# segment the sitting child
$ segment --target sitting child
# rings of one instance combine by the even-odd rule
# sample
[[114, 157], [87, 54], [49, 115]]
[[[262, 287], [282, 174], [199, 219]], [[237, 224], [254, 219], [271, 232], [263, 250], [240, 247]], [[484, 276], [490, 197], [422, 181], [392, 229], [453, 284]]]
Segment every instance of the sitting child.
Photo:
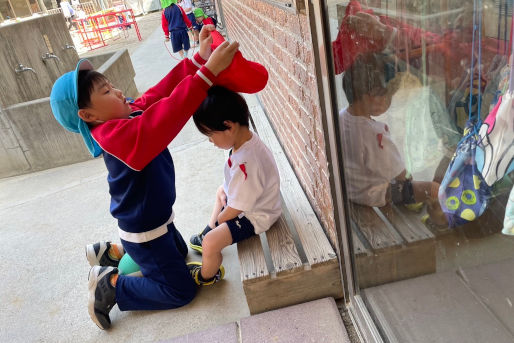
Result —
[[389, 128], [386, 124], [372, 119], [387, 111], [391, 104], [391, 100], [395, 90], [387, 83], [394, 75], [394, 67], [386, 61], [386, 56], [376, 53], [366, 53], [360, 55], [345, 73], [343, 77], [343, 88], [349, 104], [348, 108], [344, 109], [340, 112], [340, 132], [343, 140], [344, 166], [348, 196], [352, 202], [364, 205], [380, 207], [391, 201], [396, 204], [412, 204], [418, 202], [425, 202], [432, 222], [438, 225], [444, 225], [446, 220], [440, 208], [437, 197], [439, 185], [437, 182], [428, 182], [412, 181], [407, 175], [402, 157], [391, 138]]
[[228, 246], [268, 230], [281, 214], [280, 183], [278, 170], [272, 154], [256, 134], [249, 129], [249, 109], [243, 97], [223, 87], [213, 87], [208, 91], [208, 95], [193, 116], [196, 126], [215, 146], [229, 151], [229, 156], [224, 168], [225, 182], [217, 191], [213, 211], [208, 225], [201, 233], [191, 236], [190, 247], [203, 254], [202, 263], [198, 263], [194, 276], [196, 282], [201, 284], [214, 282], [213, 278], [219, 269], [222, 262], [222, 249]]

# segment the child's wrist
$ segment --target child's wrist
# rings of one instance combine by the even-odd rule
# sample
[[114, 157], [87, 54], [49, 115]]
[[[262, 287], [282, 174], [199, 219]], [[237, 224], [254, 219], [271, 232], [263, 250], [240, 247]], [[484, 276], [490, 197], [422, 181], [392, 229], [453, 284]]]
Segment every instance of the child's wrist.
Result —
[[211, 62], [210, 64], [210, 61], [206, 61], [208, 62], [203, 66], [207, 68], [214, 77], [217, 77], [221, 71], [222, 70], [218, 70], [220, 69], [215, 67], [217, 66], [213, 66]]
[[207, 59], [204, 59], [200, 53], [201, 52], [196, 52], [198, 53], [194, 54], [193, 58], [191, 59], [193, 63], [196, 67], [200, 69], [207, 61]]
[[207, 61], [210, 56], [211, 52], [210, 50], [210, 46], [206, 48], [202, 47], [201, 46], [198, 53], [200, 56], [200, 57], [206, 61]]
[[207, 86], [206, 90], [210, 87], [214, 85], [214, 83], [216, 80], [216, 75], [211, 72], [207, 67], [208, 66], [204, 65], [196, 72], [197, 76], [201, 78], [206, 84]]

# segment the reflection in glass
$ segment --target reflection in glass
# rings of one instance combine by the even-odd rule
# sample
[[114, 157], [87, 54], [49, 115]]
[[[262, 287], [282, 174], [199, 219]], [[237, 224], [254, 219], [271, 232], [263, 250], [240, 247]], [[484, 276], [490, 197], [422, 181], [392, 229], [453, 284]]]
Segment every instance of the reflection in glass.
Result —
[[[513, 184], [514, 128], [514, 113], [509, 92], [512, 19], [512, 2], [505, 0], [486, 1], [450, 0], [438, 1], [404, 0], [393, 1], [369, 0], [365, 1], [327, 1], [336, 92], [342, 156], [355, 258], [355, 279], [374, 319], [384, 335], [402, 341], [432, 341], [434, 332], [441, 334], [441, 341], [514, 341], [514, 335], [514, 237], [506, 234], [514, 231], [514, 203], [505, 216], [505, 209]], [[482, 151], [477, 161], [481, 174], [484, 164], [499, 172], [496, 177], [485, 177], [469, 187], [487, 184], [490, 195], [486, 209], [481, 216], [468, 216], [469, 223], [451, 228], [441, 210], [438, 191], [458, 146], [466, 132], [466, 124], [470, 118], [477, 123], [476, 136]], [[448, 325], [458, 314], [485, 319], [474, 328], [458, 321], [454, 326]], [[464, 190], [456, 197], [459, 203], [472, 203], [478, 189]], [[431, 328], [421, 322], [432, 319], [431, 314], [442, 319]], [[444, 187], [458, 187], [456, 181]], [[406, 313], [415, 315], [407, 321]], [[478, 119], [485, 122], [481, 127]]]

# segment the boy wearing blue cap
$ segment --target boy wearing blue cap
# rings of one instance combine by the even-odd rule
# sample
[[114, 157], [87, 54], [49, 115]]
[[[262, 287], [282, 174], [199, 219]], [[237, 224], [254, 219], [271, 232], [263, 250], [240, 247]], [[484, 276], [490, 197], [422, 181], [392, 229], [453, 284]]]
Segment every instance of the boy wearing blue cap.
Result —
[[[103, 155], [108, 172], [108, 180], [111, 197], [110, 212], [118, 220], [119, 232], [123, 248], [105, 243], [90, 246], [86, 251], [89, 262], [96, 265], [89, 271], [89, 299], [88, 308], [91, 319], [102, 329], [108, 329], [111, 324], [109, 313], [116, 302], [121, 310], [154, 310], [176, 308], [188, 303], [195, 297], [197, 286], [184, 259], [187, 254], [187, 246], [173, 224], [174, 213], [172, 207], [175, 201], [175, 186], [173, 161], [167, 147], [206, 97], [208, 89], [218, 81], [218, 74], [229, 66], [238, 48], [238, 43], [223, 42], [211, 53], [212, 38], [209, 32], [215, 29], [211, 25], [200, 32], [200, 51], [191, 59], [183, 60], [157, 84], [132, 103], [101, 74], [94, 71], [90, 61], [81, 60], [74, 71], [64, 74], [55, 82], [50, 97], [51, 106], [55, 117], [62, 126], [71, 131], [81, 134], [87, 147], [93, 156]], [[140, 267], [144, 277], [130, 277], [119, 275], [116, 266], [125, 250]], [[222, 267], [216, 277], [222, 278]]]

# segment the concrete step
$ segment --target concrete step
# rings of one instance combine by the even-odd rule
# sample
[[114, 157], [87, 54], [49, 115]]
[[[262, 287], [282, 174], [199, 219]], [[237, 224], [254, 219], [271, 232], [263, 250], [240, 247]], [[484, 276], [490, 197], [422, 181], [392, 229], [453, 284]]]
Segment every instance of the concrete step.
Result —
[[173, 343], [205, 342], [214, 343], [255, 343], [260, 342], [290, 343], [306, 342], [345, 343], [350, 341], [335, 302], [333, 298], [325, 298], [247, 317], [235, 322], [179, 337], [164, 342]]

